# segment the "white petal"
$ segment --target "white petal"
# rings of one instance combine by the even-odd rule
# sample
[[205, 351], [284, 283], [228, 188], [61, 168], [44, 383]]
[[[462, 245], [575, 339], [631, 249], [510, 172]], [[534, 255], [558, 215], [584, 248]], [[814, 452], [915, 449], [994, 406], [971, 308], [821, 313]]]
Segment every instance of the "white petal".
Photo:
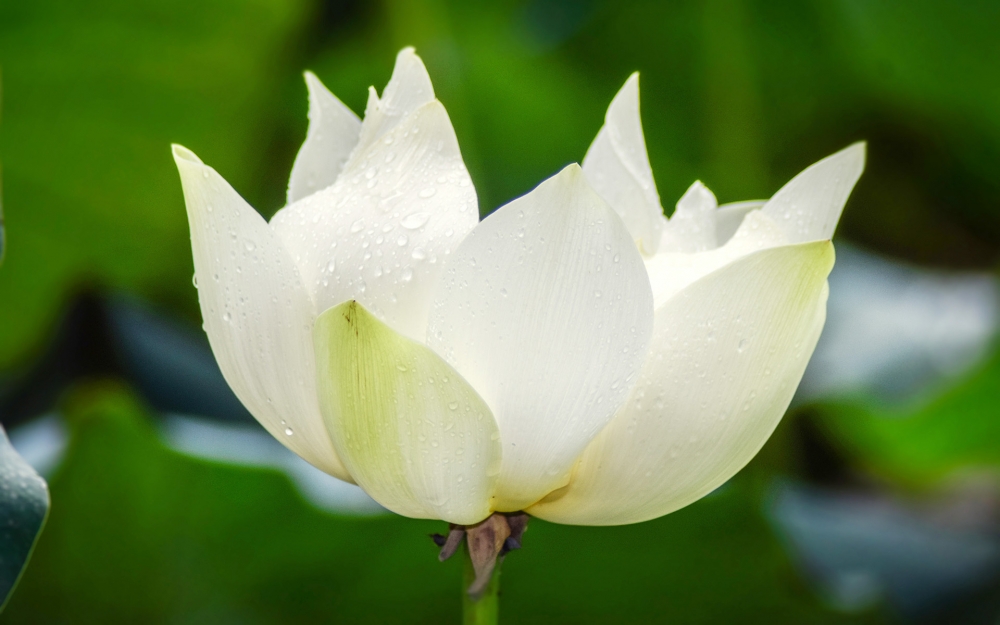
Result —
[[306, 71], [305, 76], [309, 94], [309, 127], [306, 140], [300, 149], [294, 163], [288, 186], [287, 199], [289, 205], [334, 183], [358, 141], [361, 123], [357, 116], [328, 90], [313, 73]]
[[788, 243], [785, 233], [774, 221], [761, 211], [752, 211], [745, 217], [739, 229], [722, 247], [694, 254], [675, 252], [665, 252], [646, 259], [645, 263], [654, 297], [654, 305], [657, 309], [678, 292], [695, 281], [743, 256], [759, 250]]
[[487, 401], [498, 423], [503, 441], [503, 461], [496, 508], [502, 511], [519, 510], [566, 483], [573, 463], [585, 446], [611, 418], [633, 382], [644, 356], [652, 325], [652, 300], [640, 255], [619, 218], [586, 183], [579, 167], [573, 164], [526, 195], [488, 216], [457, 249], [436, 291], [428, 332], [428, 344], [455, 366]]
[[761, 250], [713, 273], [684, 289], [657, 311], [653, 341], [643, 371], [625, 407], [582, 455], [568, 487], [527, 510], [532, 514], [554, 522], [591, 525], [629, 524], [659, 517], [689, 504], [723, 484], [754, 456], [773, 431], [789, 403], [823, 327], [828, 289], [825, 280], [833, 264], [833, 244], [822, 241]]
[[392, 76], [383, 93], [383, 97], [379, 100], [373, 88], [369, 92], [369, 98], [361, 131], [360, 145], [368, 145], [380, 138], [408, 116], [426, 104], [435, 100], [434, 90], [431, 81], [424, 65], [411, 46], [398, 52]]
[[658, 251], [692, 253], [715, 249], [718, 245], [716, 233], [716, 217], [718, 204], [715, 195], [699, 181], [695, 181], [677, 203], [675, 211], [665, 226]]
[[477, 200], [447, 113], [437, 100], [426, 103], [371, 144], [360, 143], [335, 184], [280, 211], [271, 223], [299, 264], [307, 290], [311, 292], [319, 312], [353, 298], [396, 330], [422, 342], [424, 336], [431, 291], [449, 254], [478, 222]]
[[316, 320], [315, 341], [321, 407], [334, 444], [358, 484], [380, 504], [406, 517], [442, 519], [457, 524], [475, 524], [492, 513], [491, 498], [496, 486], [501, 454], [498, 429], [488, 407], [463, 378], [429, 348], [400, 335], [368, 313], [363, 307], [351, 300], [325, 312]]
[[631, 235], [644, 254], [653, 254], [657, 251], [665, 221], [647, 155], [641, 124], [639, 108], [638, 73], [633, 73], [610, 104], [603, 126], [588, 150], [582, 166], [589, 182], [597, 192], [621, 217]]
[[336, 477], [350, 481], [350, 477], [333, 448], [320, 414], [316, 393], [312, 329], [313, 309], [294, 263], [262, 217], [238, 195], [221, 176], [186, 148], [175, 145], [172, 152], [181, 177], [190, 225], [196, 279], [205, 330], [224, 377], [243, 404], [272, 435], [305, 460]]
[[738, 230], [746, 215], [753, 211], [761, 208], [766, 204], [766, 200], [752, 200], [725, 204], [718, 207], [715, 218], [716, 240], [719, 245], [725, 244]]
[[866, 147], [863, 142], [854, 144], [812, 165], [799, 174], [778, 191], [766, 204], [762, 210], [782, 226], [792, 242], [800, 242], [831, 239], [849, 195], [864, 169]]

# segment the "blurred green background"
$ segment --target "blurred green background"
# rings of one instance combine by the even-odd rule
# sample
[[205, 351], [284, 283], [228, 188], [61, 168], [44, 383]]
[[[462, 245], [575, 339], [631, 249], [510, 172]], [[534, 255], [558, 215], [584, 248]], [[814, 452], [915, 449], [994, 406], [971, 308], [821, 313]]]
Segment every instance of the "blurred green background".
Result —
[[[860, 0], [659, 2], [546, 0], [475, 3], [452, 0], [4, 0], [0, 5], [3, 195], [8, 248], [0, 276], [0, 419], [13, 435], [43, 414], [58, 420], [69, 439], [49, 473], [52, 513], [27, 571], [0, 623], [425, 623], [458, 621], [460, 563], [439, 564], [428, 536], [444, 524], [330, 512], [310, 504], [284, 472], [186, 455], [163, 435], [163, 412], [198, 413], [183, 387], [149, 386], [115, 350], [113, 312], [122, 300], [152, 311], [203, 347], [183, 199], [168, 144], [181, 142], [217, 170], [266, 217], [282, 206], [290, 166], [307, 129], [304, 69], [311, 69], [349, 106], [361, 113], [369, 84], [382, 90], [401, 46], [416, 46], [452, 119], [485, 215], [585, 154], [613, 95], [633, 70], [640, 70], [644, 131], [659, 191], [667, 212], [691, 182], [701, 178], [725, 202], [768, 197], [803, 167], [860, 138], [869, 141], [869, 165], [842, 219], [836, 240], [866, 258], [873, 252], [944, 289], [974, 279], [986, 296], [973, 357], [892, 397], [862, 385], [802, 397], [759, 457], [722, 490], [676, 514], [637, 526], [595, 529], [532, 523], [524, 547], [504, 563], [502, 615], [510, 623], [771, 623], [1000, 622], [1000, 358], [995, 345], [995, 287], [1000, 245], [1000, 3]], [[928, 354], [949, 349], [948, 334], [935, 324]], [[239, 421], [231, 409], [215, 407], [203, 416]], [[169, 352], [182, 340], [167, 332], [156, 349]], [[969, 325], [960, 314], [950, 329], [960, 335]], [[940, 320], [932, 301], [921, 314]]]

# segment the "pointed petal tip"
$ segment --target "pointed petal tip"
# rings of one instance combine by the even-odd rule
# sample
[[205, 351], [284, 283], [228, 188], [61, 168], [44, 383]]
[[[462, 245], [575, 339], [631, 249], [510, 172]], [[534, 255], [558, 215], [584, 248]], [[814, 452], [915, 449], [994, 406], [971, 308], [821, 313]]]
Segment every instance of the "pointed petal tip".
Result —
[[639, 105], [639, 76], [638, 72], [633, 72], [618, 91], [610, 103], [605, 116], [606, 123], [612, 124], [618, 115], [629, 115], [633, 110], [638, 111]]
[[828, 160], [847, 161], [853, 161], [856, 165], [859, 174], [863, 171], [866, 164], [867, 154], [867, 142], [862, 140], [851, 144], [827, 157], [818, 162], [823, 162]]
[[717, 207], [717, 199], [713, 192], [699, 180], [695, 180], [689, 187], [678, 201], [676, 205], [679, 210], [692, 209], [703, 207], [710, 208], [714, 211]]
[[322, 81], [317, 77], [315, 73], [309, 70], [306, 70], [302, 73], [307, 86], [307, 88], [311, 95], [314, 90], [323, 87]]
[[184, 162], [200, 165], [204, 165], [200, 158], [187, 148], [179, 144], [171, 144], [171, 150], [176, 164], [179, 166]]
[[860, 162], [860, 166], [862, 169], [865, 167], [867, 158], [867, 141], [862, 140], [852, 144], [843, 150], [844, 152], [848, 152], [855, 156]]
[[583, 175], [582, 169], [579, 164], [574, 162], [567, 165], [559, 172], [558, 176], [566, 176], [575, 179]]
[[[556, 174], [543, 182], [538, 187], [551, 183], [562, 185], [568, 190], [574, 193], [589, 192], [599, 197], [588, 182], [581, 166], [577, 163], [570, 163]], [[602, 204], [606, 202], [601, 199]]]
[[427, 74], [426, 67], [422, 59], [416, 52], [414, 46], [408, 46], [401, 49], [397, 54], [395, 61], [395, 67], [392, 73], [395, 75], [398, 68], [408, 68], [415, 67], [422, 71], [423, 74]]

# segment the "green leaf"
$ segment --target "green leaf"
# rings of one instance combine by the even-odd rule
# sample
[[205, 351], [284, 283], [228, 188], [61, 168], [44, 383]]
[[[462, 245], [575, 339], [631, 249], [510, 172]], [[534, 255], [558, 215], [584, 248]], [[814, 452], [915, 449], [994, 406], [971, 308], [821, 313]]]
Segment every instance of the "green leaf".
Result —
[[992, 356], [961, 381], [918, 407], [904, 408], [883, 407], [863, 400], [819, 405], [815, 412], [821, 426], [841, 449], [867, 469], [888, 478], [916, 487], [932, 485], [961, 471], [984, 469], [994, 473], [1000, 466], [1000, 401], [1000, 348]]
[[45, 522], [50, 505], [48, 488], [45, 482], [12, 447], [2, 427], [0, 427], [0, 611], [5, 606], [31, 556], [33, 548]]
[[201, 153], [252, 200], [259, 200], [261, 174], [275, 127], [265, 121], [281, 89], [276, 61], [288, 40], [305, 26], [309, 0], [156, 0], [138, 3], [104, 0], [82, 4], [68, 0], [0, 3], [0, 57], [3, 61], [3, 192], [10, 247], [4, 271], [0, 275], [0, 302], [17, 302], [0, 308], [0, 368], [8, 367], [38, 345], [66, 296], [84, 282], [131, 290], [196, 314], [196, 294], [191, 287], [192, 263], [181, 187], [170, 159], [170, 142], [182, 142]]

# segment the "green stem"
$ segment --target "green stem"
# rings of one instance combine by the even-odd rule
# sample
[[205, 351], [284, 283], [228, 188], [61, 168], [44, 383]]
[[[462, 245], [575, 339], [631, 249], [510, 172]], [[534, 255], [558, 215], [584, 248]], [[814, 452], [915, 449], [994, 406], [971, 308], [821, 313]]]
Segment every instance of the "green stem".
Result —
[[498, 561], [489, 583], [481, 596], [478, 600], [474, 600], [469, 596], [467, 589], [475, 580], [475, 572], [466, 546], [465, 550], [465, 560], [462, 591], [463, 603], [463, 625], [498, 625], [500, 561]]

